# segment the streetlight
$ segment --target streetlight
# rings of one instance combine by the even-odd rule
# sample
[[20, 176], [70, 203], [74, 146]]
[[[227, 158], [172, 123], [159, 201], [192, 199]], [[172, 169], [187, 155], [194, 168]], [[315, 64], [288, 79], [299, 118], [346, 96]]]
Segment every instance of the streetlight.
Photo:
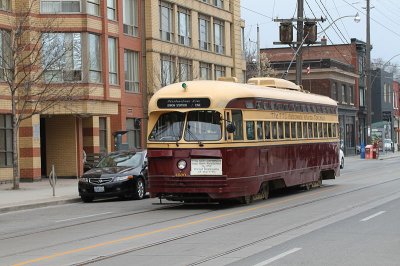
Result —
[[334, 20], [323, 30], [322, 31], [321, 33], [325, 33], [325, 31], [333, 25], [337, 21], [344, 18], [350, 17], [354, 18], [354, 22], [357, 23], [358, 23], [362, 20], [361, 19], [358, 12], [357, 11], [356, 15], [350, 15], [342, 16]]

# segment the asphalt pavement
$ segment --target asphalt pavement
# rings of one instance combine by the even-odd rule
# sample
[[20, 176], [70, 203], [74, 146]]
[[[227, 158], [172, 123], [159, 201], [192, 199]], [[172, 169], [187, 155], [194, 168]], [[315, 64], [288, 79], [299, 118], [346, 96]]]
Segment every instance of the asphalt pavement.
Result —
[[[45, 178], [40, 181], [28, 183], [20, 183], [20, 188], [17, 190], [12, 189], [12, 183], [0, 184], [0, 213], [50, 206], [78, 202], [80, 201], [78, 190], [78, 183], [77, 179], [58, 179], [55, 188], [55, 196], [53, 196], [53, 189], [48, 179]], [[383, 160], [391, 158], [400, 158], [400, 152], [389, 152], [380, 154], [379, 159]], [[359, 155], [355, 156], [351, 156], [345, 157], [345, 166], [355, 160], [362, 160]]]

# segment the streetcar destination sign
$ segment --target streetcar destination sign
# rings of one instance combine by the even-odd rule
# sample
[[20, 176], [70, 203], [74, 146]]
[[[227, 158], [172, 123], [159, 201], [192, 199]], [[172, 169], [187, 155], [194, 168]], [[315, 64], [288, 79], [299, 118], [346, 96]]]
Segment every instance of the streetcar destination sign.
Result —
[[157, 103], [158, 108], [174, 109], [175, 108], [206, 108], [210, 107], [210, 99], [206, 98], [164, 98], [158, 100]]

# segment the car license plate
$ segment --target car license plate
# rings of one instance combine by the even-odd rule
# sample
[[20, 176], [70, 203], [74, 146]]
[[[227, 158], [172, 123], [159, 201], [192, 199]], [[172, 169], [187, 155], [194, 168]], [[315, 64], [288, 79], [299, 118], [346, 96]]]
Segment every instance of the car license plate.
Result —
[[103, 186], [96, 186], [98, 187], [94, 187], [94, 192], [104, 192], [105, 191]]

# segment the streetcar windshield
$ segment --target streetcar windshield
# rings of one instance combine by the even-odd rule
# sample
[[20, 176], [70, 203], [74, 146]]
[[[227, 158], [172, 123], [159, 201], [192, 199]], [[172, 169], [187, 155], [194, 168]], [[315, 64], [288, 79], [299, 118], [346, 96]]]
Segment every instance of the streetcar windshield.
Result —
[[222, 136], [222, 126], [220, 122], [220, 113], [215, 111], [190, 111], [188, 114], [187, 119], [184, 137], [185, 141], [211, 141], [220, 140]]
[[185, 113], [175, 112], [166, 113], [161, 115], [158, 120], [149, 137], [149, 140], [158, 141], [177, 141], [181, 139], [182, 133], [185, 117]]
[[[165, 113], [160, 116], [149, 136], [149, 141], [179, 141], [184, 136], [185, 141], [213, 141], [220, 140], [222, 137], [221, 113], [209, 110], [198, 111], [191, 111], [186, 113], [176, 112]], [[187, 120], [185, 127], [185, 120]], [[185, 132], [183, 132], [184, 128], [185, 128]]]

